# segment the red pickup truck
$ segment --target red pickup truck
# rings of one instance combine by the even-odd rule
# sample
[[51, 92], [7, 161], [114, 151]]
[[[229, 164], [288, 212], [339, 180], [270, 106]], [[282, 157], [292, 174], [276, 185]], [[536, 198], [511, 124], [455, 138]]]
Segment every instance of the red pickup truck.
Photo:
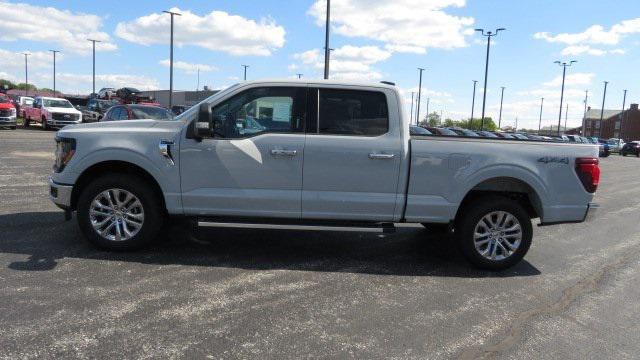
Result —
[[41, 123], [44, 129], [53, 128], [60, 128], [72, 124], [78, 124], [82, 122], [82, 114], [79, 110], [75, 109], [71, 103], [67, 99], [48, 97], [35, 97], [32, 107], [25, 107], [24, 112], [24, 126], [29, 127], [32, 122]]
[[8, 127], [14, 130], [16, 129], [16, 111], [15, 107], [12, 103], [9, 98], [3, 95], [5, 94], [0, 94], [0, 127]]

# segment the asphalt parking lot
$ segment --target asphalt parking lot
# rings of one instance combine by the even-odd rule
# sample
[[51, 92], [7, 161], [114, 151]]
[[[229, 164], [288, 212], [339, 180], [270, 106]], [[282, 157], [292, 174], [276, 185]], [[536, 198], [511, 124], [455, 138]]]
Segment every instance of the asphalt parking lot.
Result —
[[602, 206], [594, 222], [534, 229], [534, 242], [526, 260], [511, 270], [497, 273], [470, 269], [448, 239], [414, 226], [403, 227], [395, 234], [385, 236], [353, 233], [320, 233], [295, 231], [209, 230], [193, 235], [175, 226], [156, 247], [138, 253], [112, 253], [95, 250], [83, 240], [75, 221], [64, 222], [62, 213], [48, 199], [46, 180], [53, 162], [54, 132], [21, 129], [0, 131], [0, 341], [0, 358], [41, 358], [64, 357], [93, 358], [343, 358], [502, 358], [525, 359], [562, 358], [638, 358], [640, 343], [640, 158], [614, 156], [601, 160], [602, 180], [596, 199]]

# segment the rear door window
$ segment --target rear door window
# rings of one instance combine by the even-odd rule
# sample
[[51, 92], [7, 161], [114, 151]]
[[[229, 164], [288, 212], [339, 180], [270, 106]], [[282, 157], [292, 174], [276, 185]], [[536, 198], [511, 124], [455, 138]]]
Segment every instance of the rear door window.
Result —
[[386, 97], [384, 93], [375, 91], [348, 90], [336, 89], [321, 89], [319, 91], [318, 134], [326, 134], [360, 136], [378, 136], [387, 133], [389, 129], [389, 117]]

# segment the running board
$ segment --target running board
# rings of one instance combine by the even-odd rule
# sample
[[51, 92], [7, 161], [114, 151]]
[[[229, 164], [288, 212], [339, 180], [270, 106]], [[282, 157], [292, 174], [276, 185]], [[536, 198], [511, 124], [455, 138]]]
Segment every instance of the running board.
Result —
[[236, 228], [247, 229], [273, 229], [292, 230], [315, 231], [327, 231], [350, 232], [358, 232], [381, 233], [387, 234], [390, 233], [395, 233], [395, 226], [391, 223], [372, 224], [371, 226], [363, 226], [359, 224], [358, 226], [346, 226], [345, 224], [329, 225], [301, 224], [280, 224], [258, 223], [228, 222], [206, 221], [198, 220], [196, 224], [200, 227]]

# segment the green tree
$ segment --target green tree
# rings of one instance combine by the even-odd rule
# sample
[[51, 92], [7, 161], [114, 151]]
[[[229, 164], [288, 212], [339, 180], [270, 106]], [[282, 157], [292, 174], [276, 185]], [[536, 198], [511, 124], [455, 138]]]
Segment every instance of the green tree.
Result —
[[0, 88], [3, 89], [13, 89], [17, 86], [14, 83], [8, 80], [4, 79], [0, 79]]
[[24, 83], [18, 83], [15, 87], [16, 89], [21, 90], [26, 90], [28, 86], [28, 89], [30, 90], [37, 90], [37, 87], [32, 84], [28, 84], [28, 85]]
[[433, 112], [429, 114], [421, 121], [421, 125], [427, 125], [431, 127], [433, 127], [437, 126], [441, 123], [441, 119], [439, 114], [437, 112]]
[[[480, 130], [482, 124], [481, 119], [470, 119], [461, 121], [459, 126], [466, 129], [475, 130]], [[484, 121], [484, 125], [483, 129], [486, 130], [493, 131], [497, 129], [497, 126], [491, 117], [485, 117]]]

